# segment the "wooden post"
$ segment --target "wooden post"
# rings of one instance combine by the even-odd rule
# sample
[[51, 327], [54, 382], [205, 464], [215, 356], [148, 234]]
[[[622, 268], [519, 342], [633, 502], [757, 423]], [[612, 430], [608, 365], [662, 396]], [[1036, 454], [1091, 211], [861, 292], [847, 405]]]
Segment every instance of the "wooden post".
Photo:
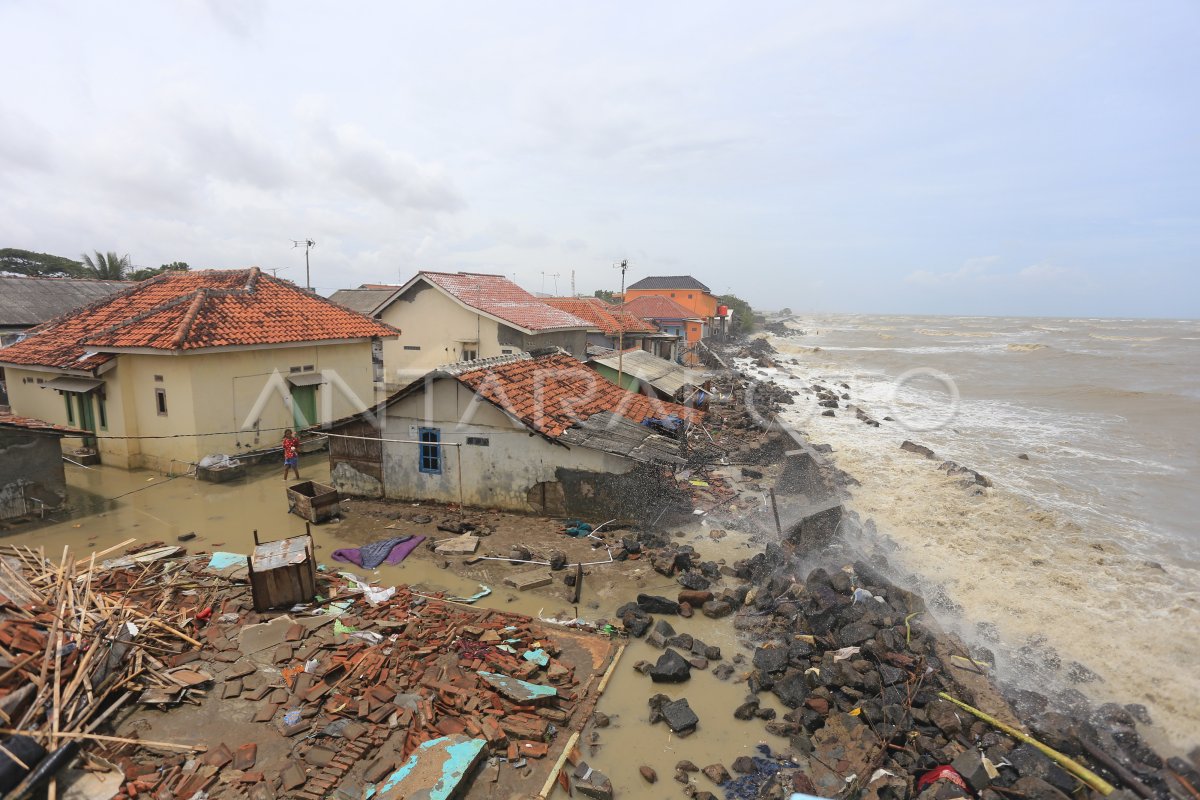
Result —
[[775, 493], [773, 488], [770, 488], [769, 493], [774, 521], [778, 534], [782, 540], [782, 529], [779, 515], [777, 505]]
[[573, 603], [578, 604], [580, 600], [583, 582], [583, 571], [581, 562], [577, 562], [576, 566]]

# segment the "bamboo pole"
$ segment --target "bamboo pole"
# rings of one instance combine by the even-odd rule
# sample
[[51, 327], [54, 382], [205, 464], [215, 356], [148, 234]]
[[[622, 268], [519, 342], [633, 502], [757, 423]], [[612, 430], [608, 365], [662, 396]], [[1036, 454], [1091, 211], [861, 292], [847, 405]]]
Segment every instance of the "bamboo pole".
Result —
[[538, 795], [539, 800], [545, 800], [552, 791], [557, 777], [570, 753], [575, 746], [580, 736], [579, 732], [575, 731], [567, 741], [563, 751], [559, 758], [550, 772], [546, 782], [542, 788]]
[[[196, 752], [206, 752], [208, 748], [206, 745], [192, 745], [177, 743], [145, 740], [79, 732], [64, 731], [56, 734], [46, 734], [53, 738], [62, 739], [82, 739], [123, 744], [137, 745], [144, 747], [169, 749]], [[23, 731], [19, 729], [5, 728], [0, 729], [0, 734], [8, 735], [21, 734], [28, 735], [29, 731]]]
[[618, 663], [625, 650], [626, 645], [622, 644], [619, 648], [613, 659], [601, 680], [597, 688], [597, 696], [603, 695], [609, 681], [614, 673]]
[[1032, 737], [957, 699], [944, 692], [939, 692], [938, 696], [962, 708], [977, 717], [1016, 739], [1033, 746], [1073, 774], [1087, 785], [1106, 796], [1114, 792], [1115, 788], [1101, 777], [1064, 754], [1040, 742]]

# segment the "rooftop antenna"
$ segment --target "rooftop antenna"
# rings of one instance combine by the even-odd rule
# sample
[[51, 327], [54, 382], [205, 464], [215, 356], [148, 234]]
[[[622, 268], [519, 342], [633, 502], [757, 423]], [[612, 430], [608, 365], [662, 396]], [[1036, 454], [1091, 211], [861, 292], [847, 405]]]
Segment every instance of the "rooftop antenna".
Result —
[[[617, 386], [623, 389], [623, 353], [624, 349], [623, 345], [624, 321], [618, 318], [618, 375]], [[621, 295], [622, 303], [624, 303], [625, 286], [625, 278], [628, 267], [628, 263], [627, 259], [623, 259], [619, 265], [613, 264], [614, 268], [620, 269], [621, 273], [621, 287], [620, 291]]]
[[576, 272], [573, 268], [571, 271], [571, 293], [572, 297], [577, 297], [576, 288], [575, 276]]
[[284, 271], [291, 268], [289, 267], [276, 267], [272, 268], [265, 268], [272, 273], [273, 277], [277, 277], [278, 271]]
[[311, 290], [311, 284], [309, 260], [309, 251], [316, 245], [315, 241], [307, 238], [303, 240], [293, 240], [294, 249], [300, 247], [304, 247], [305, 251], [306, 277], [306, 288]]
[[560, 277], [560, 273], [549, 273], [542, 271], [541, 273], [542, 277], [541, 294], [545, 295], [545, 278], [548, 276], [554, 279], [555, 294], [556, 296], [558, 291], [557, 286], [557, 278]]

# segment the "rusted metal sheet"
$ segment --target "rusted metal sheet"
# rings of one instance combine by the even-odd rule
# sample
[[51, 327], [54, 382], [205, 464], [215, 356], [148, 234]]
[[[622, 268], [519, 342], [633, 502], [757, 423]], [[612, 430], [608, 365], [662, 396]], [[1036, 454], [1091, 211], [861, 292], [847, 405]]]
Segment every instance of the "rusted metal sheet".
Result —
[[459, 795], [460, 788], [464, 786], [483, 753], [487, 740], [457, 734], [423, 742], [409, 757], [406, 762], [379, 784], [373, 800], [451, 800]]

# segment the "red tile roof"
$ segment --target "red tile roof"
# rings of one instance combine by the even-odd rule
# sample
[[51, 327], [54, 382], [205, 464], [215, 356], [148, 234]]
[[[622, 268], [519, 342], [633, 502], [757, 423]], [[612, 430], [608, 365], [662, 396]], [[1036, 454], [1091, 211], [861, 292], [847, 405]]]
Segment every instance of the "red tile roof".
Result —
[[0, 429], [6, 428], [26, 430], [35, 432], [74, 436], [85, 436], [92, 435], [88, 432], [77, 428], [52, 423], [38, 419], [19, 416], [5, 412], [0, 412]]
[[450, 273], [422, 271], [413, 279], [422, 278], [439, 287], [466, 305], [531, 332], [561, 329], [575, 329], [592, 327], [587, 321], [549, 305], [500, 275], [476, 273]]
[[577, 360], [561, 352], [537, 357], [521, 354], [443, 367], [440, 371], [447, 372], [482, 397], [499, 406], [531, 429], [554, 440], [570, 428], [601, 412], [612, 412], [639, 424], [648, 419], [675, 415], [693, 422], [698, 421], [702, 414], [694, 409], [655, 399], [619, 388]]
[[656, 326], [598, 298], [553, 297], [555, 298], [543, 298], [544, 303], [572, 314], [588, 322], [606, 336], [618, 336], [623, 330], [625, 334], [640, 333], [658, 333]]
[[664, 319], [674, 320], [703, 319], [698, 314], [669, 298], [653, 295], [638, 297], [623, 304], [621, 308], [628, 313], [643, 319], [649, 319], [653, 320]]
[[34, 328], [26, 339], [0, 350], [0, 362], [83, 370], [92, 370], [115, 357], [111, 350], [119, 348], [146, 348], [165, 351], [190, 351], [216, 347], [265, 345], [396, 336], [394, 328], [342, 307], [282, 279], [268, 276], [256, 268], [163, 273]]

